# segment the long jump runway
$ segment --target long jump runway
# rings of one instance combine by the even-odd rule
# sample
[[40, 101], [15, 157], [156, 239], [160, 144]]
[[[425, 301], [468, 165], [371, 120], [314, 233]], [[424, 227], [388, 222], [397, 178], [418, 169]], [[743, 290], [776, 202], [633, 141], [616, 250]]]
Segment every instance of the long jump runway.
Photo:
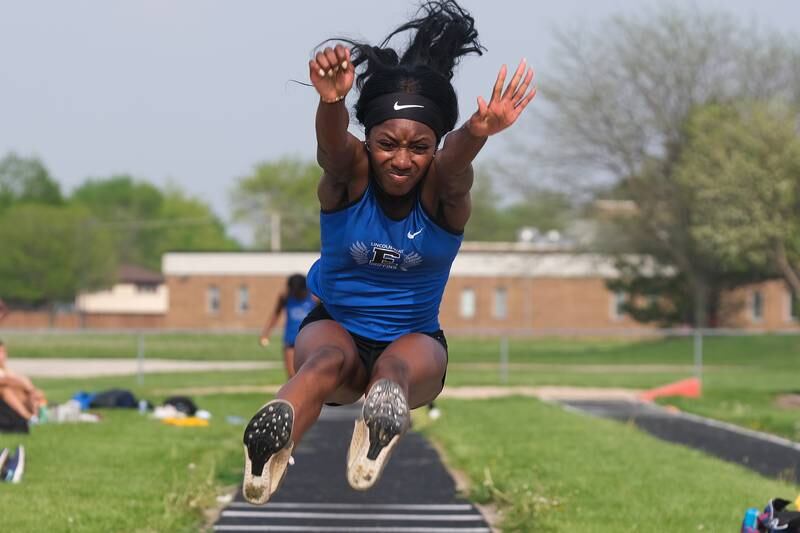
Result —
[[347, 483], [345, 473], [346, 456], [354, 421], [361, 411], [360, 405], [324, 409], [321, 417], [294, 452], [295, 464], [290, 466], [282, 487], [265, 506], [254, 506], [244, 501], [240, 492], [222, 512], [213, 530], [223, 532], [313, 532], [480, 533], [490, 533], [490, 528], [478, 510], [470, 503], [456, 496], [455, 483], [444, 467], [435, 451], [420, 434], [410, 431], [403, 437], [378, 483], [368, 492], [353, 491]]
[[775, 436], [742, 428], [734, 425], [682, 412], [672, 412], [653, 404], [624, 401], [564, 401], [562, 405], [593, 415], [625, 422], [631, 422], [643, 430], [663, 440], [684, 445], [701, 450], [722, 459], [739, 464], [767, 476], [800, 483], [800, 444]]

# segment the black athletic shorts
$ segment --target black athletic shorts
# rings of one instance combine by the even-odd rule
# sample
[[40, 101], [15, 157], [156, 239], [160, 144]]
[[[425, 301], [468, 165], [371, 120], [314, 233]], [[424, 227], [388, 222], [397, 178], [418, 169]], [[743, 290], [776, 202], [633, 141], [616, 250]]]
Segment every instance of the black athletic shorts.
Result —
[[[371, 375], [373, 367], [377, 359], [392, 341], [380, 341], [367, 338], [348, 331], [356, 345], [359, 357], [362, 361], [367, 371], [368, 375]], [[334, 320], [328, 312], [321, 302], [306, 316], [300, 326], [300, 330], [308, 324], [321, 320]], [[441, 329], [434, 332], [420, 332], [439, 342], [445, 350], [446, 355], [448, 351], [448, 345], [443, 331]]]

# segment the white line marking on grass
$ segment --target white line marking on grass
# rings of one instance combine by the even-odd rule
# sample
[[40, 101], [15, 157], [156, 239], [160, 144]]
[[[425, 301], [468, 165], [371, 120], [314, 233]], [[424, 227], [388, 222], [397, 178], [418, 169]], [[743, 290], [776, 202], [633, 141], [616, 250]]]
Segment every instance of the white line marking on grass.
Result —
[[374, 532], [385, 533], [491, 533], [490, 528], [481, 528], [425, 527], [346, 527], [324, 526], [299, 526], [277, 525], [273, 526], [265, 525], [218, 525], [214, 527], [215, 531], [257, 531], [280, 532], [312, 531], [338, 533]]
[[467, 504], [366, 504], [344, 503], [328, 503], [296, 502], [288, 503], [270, 502], [263, 506], [258, 506], [245, 502], [233, 502], [227, 507], [246, 508], [262, 510], [279, 509], [309, 509], [313, 508], [322, 509], [358, 509], [381, 510], [409, 510], [432, 511], [474, 511], [473, 505]]
[[437, 514], [396, 514], [386, 513], [382, 514], [374, 513], [367, 514], [345, 513], [329, 513], [295, 512], [246, 511], [242, 510], [237, 511], [223, 510], [222, 517], [253, 518], [283, 518], [290, 519], [294, 518], [336, 520], [360, 520], [415, 521], [456, 521], [460, 522], [473, 521], [484, 521], [483, 515], [478, 514], [445, 515]]
[[585, 410], [578, 408], [566, 403], [561, 403], [557, 401], [553, 400], [541, 400], [544, 402], [556, 406], [560, 406], [564, 410], [571, 413], [580, 415], [585, 416], [596, 416], [596, 413]]
[[684, 412], [674, 413], [674, 416], [682, 417], [696, 422], [708, 426], [726, 430], [744, 435], [760, 440], [784, 447], [800, 452], [800, 443], [795, 442], [781, 437], [749, 429], [729, 423]]
[[[726, 422], [704, 417], [683, 411], [677, 412], [671, 412], [655, 404], [644, 403], [639, 405], [649, 407], [650, 413], [645, 411], [632, 414], [631, 419], [640, 416], [657, 416], [661, 418], [669, 418], [673, 417], [682, 418], [707, 426], [725, 430], [794, 450], [800, 452], [800, 444], [782, 437], [745, 428]], [[589, 405], [584, 408], [574, 406], [564, 403], [560, 403], [562, 408], [569, 412], [602, 417], [602, 413], [611, 413], [615, 411], [604, 406], [600, 409], [592, 409]], [[560, 402], [546, 402], [550, 403], [558, 403]]]

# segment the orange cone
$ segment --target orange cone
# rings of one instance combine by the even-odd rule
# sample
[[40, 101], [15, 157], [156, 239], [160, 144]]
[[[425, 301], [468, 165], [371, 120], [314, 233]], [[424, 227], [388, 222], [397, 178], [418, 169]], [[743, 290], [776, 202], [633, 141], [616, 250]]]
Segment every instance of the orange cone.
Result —
[[691, 398], [697, 398], [701, 396], [702, 387], [700, 379], [693, 377], [665, 385], [643, 392], [638, 396], [641, 401], [651, 401], [657, 398], [662, 397], [679, 396]]

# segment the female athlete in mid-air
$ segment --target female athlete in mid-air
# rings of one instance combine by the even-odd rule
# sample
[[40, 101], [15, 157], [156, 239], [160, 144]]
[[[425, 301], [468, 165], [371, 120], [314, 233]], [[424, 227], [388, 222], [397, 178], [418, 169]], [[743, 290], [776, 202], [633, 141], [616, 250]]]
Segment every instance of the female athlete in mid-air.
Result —
[[[277, 398], [261, 408], [247, 425], [244, 435], [245, 454], [244, 497], [253, 503], [265, 503], [283, 480], [293, 447], [317, 419], [324, 404], [351, 404], [365, 396], [362, 417], [356, 422], [346, 462], [348, 483], [358, 491], [370, 488], [380, 476], [389, 455], [410, 423], [409, 410], [429, 404], [442, 391], [448, 360], [447, 343], [438, 322], [439, 304], [471, 210], [472, 162], [489, 137], [513, 125], [534, 97], [533, 72], [522, 60], [507, 84], [507, 66], [501, 67], [488, 102], [479, 96], [475, 113], [455, 132], [459, 103], [450, 81], [458, 59], [466, 54], [482, 52], [473, 18], [452, 0], [425, 2], [417, 18], [397, 28], [380, 46], [349, 42], [320, 50], [309, 63], [310, 79], [320, 98], [316, 116], [317, 159], [324, 171], [317, 190], [321, 208], [321, 256], [308, 273], [308, 287], [321, 302], [304, 320], [295, 344], [295, 375], [277, 392]], [[359, 91], [354, 114], [365, 130], [364, 142], [348, 133], [349, 115], [345, 100], [355, 80]], [[388, 45], [390, 37], [411, 31], [412, 42], [401, 56]]]

